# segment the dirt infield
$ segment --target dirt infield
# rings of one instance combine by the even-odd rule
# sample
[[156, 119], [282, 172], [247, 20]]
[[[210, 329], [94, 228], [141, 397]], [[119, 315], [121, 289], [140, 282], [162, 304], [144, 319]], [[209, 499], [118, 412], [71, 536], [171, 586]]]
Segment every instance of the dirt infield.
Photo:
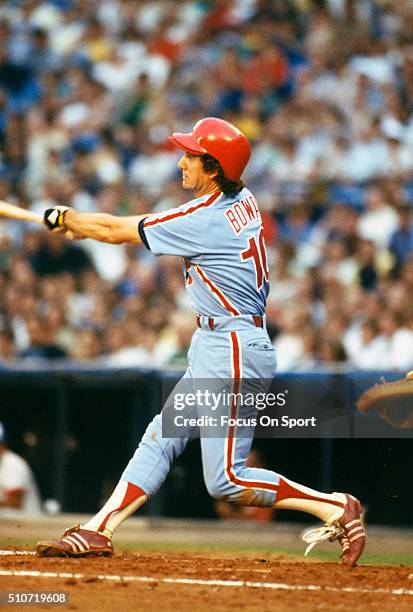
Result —
[[[4, 554], [0, 557], [0, 590], [25, 591], [64, 591], [68, 593], [70, 602], [66, 609], [88, 611], [111, 612], [115, 609], [196, 611], [213, 610], [222, 611], [238, 609], [247, 611], [258, 610], [291, 611], [292, 606], [301, 611], [326, 610], [348, 611], [353, 608], [358, 612], [363, 610], [400, 611], [413, 609], [413, 569], [405, 566], [360, 566], [350, 570], [335, 563], [294, 561], [285, 556], [260, 557], [249, 554], [232, 555], [176, 553], [118, 553], [112, 558], [66, 559], [40, 558], [36, 556]], [[46, 609], [29, 605], [29, 609]]]

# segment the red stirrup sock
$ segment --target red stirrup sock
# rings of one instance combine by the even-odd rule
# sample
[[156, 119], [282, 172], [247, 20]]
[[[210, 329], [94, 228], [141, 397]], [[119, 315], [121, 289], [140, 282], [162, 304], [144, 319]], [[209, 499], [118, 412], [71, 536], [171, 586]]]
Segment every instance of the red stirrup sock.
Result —
[[310, 488], [293, 482], [281, 476], [280, 479], [274, 508], [289, 509], [303, 511], [316, 516], [326, 523], [332, 523], [342, 516], [347, 502], [344, 494], [338, 493], [327, 494], [319, 492]]
[[147, 501], [148, 497], [142, 489], [131, 483], [121, 480], [114, 490], [110, 498], [99, 512], [81, 528], [100, 532], [111, 538], [116, 529], [132, 514]]

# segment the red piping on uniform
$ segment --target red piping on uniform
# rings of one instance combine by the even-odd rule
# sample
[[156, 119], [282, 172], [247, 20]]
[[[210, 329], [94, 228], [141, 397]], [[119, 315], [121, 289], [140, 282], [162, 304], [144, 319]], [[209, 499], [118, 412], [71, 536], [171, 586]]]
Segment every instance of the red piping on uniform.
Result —
[[287, 482], [280, 476], [280, 481], [278, 486], [277, 501], [278, 502], [283, 500], [289, 498], [313, 500], [314, 501], [323, 502], [334, 505], [344, 508], [346, 504], [341, 502], [329, 499], [328, 500], [315, 496], [310, 495], [303, 491], [301, 491]]
[[149, 220], [144, 222], [144, 229], [156, 225], [156, 224], [165, 222], [194, 213], [200, 209], [212, 205], [221, 194], [221, 191], [213, 194], [204, 202], [198, 204], [184, 211], [180, 211], [160, 218], [149, 218]]
[[184, 263], [187, 275], [187, 279], [186, 280], [188, 285], [190, 285], [193, 283], [193, 279], [191, 275], [190, 276], [191, 265], [187, 258], [183, 258]]
[[[248, 481], [238, 478], [233, 471], [232, 458], [232, 454], [234, 442], [234, 434], [235, 426], [230, 425], [228, 431], [228, 439], [226, 463], [226, 472], [229, 479], [233, 484], [249, 488], [256, 488], [278, 492], [278, 485], [272, 483], [256, 481]], [[236, 395], [239, 391], [241, 375], [240, 347], [237, 332], [230, 332], [232, 352], [232, 361], [234, 382], [233, 387], [234, 398], [231, 405], [230, 418], [235, 419], [237, 415]]]
[[208, 285], [212, 292], [217, 296], [220, 301], [233, 315], [237, 316], [242, 314], [233, 306], [229, 300], [215, 284], [206, 276], [205, 272], [201, 269], [199, 265], [195, 265], [195, 269], [204, 282]]
[[[296, 488], [280, 477], [279, 484], [267, 483], [269, 482], [243, 480], [237, 477], [233, 471], [232, 458], [235, 426], [230, 425], [228, 431], [228, 440], [226, 462], [226, 472], [229, 479], [233, 484], [249, 488], [255, 488], [273, 491], [277, 493], [277, 502], [287, 498], [298, 498], [328, 503], [342, 508], [346, 505], [338, 501], [322, 498], [310, 495]], [[239, 392], [241, 375], [241, 365], [239, 341], [237, 332], [230, 332], [232, 352], [232, 361], [234, 381], [233, 388], [234, 397], [231, 405], [230, 418], [236, 420], [237, 413], [236, 396]]]
[[133, 484], [128, 482], [127, 485], [127, 489], [124, 497], [119, 507], [109, 512], [105, 519], [99, 527], [97, 531], [103, 531], [108, 521], [112, 514], [121, 510], [140, 497], [147, 495], [142, 489], [137, 486]]

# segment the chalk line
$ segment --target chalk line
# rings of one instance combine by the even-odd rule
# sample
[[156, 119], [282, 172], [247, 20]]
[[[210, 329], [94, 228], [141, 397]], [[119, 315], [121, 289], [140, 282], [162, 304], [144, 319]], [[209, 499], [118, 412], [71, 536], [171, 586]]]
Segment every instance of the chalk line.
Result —
[[99, 574], [95, 575], [89, 575], [80, 573], [60, 572], [49, 572], [21, 570], [0, 570], [0, 576], [17, 577], [56, 578], [97, 580], [119, 582], [159, 583], [168, 584], [179, 584], [197, 586], [244, 587], [291, 591], [314, 591], [318, 592], [361, 593], [393, 595], [400, 595], [413, 596], [413, 589], [399, 588], [388, 589], [384, 588], [336, 587], [310, 584], [304, 585], [283, 583], [267, 582], [259, 582], [243, 580], [210, 580], [191, 578], [181, 578], [144, 576]]
[[35, 555], [36, 553], [35, 551], [17, 550], [0, 550], [0, 556], [19, 555]]

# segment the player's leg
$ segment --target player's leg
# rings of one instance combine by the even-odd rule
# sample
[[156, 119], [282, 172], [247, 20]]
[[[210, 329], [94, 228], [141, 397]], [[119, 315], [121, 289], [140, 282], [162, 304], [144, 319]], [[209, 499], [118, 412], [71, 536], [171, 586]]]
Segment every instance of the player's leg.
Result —
[[[133, 456], [129, 462], [112, 494], [100, 511], [81, 527], [77, 525], [67, 531], [59, 541], [42, 541], [38, 543], [37, 548], [38, 553], [44, 556], [64, 556], [110, 555], [113, 551], [111, 541], [112, 535], [119, 526], [151, 497], [156, 493], [164, 481], [174, 460], [183, 452], [190, 438], [194, 436], [194, 430], [186, 427], [180, 428], [181, 437], [166, 438], [162, 436], [162, 418], [160, 413], [149, 424], [143, 437]], [[189, 393], [192, 389], [190, 370], [189, 368], [184, 376], [178, 383], [165, 404], [164, 410], [168, 410], [169, 402], [177, 393]]]
[[[231, 426], [226, 427], [225, 438], [217, 437], [203, 436], [201, 431], [201, 443], [204, 477], [207, 488], [211, 495], [216, 499], [231, 501], [247, 506], [272, 507], [299, 510], [312, 514], [325, 522], [333, 522], [341, 517], [347, 502], [345, 495], [338, 493], [325, 494], [294, 482], [269, 469], [250, 467], [246, 465], [253, 438], [253, 426], [245, 425]], [[233, 418], [235, 418], [236, 407], [232, 406]]]
[[[300, 510], [313, 515], [330, 525], [337, 525], [344, 533], [344, 540], [341, 541], [345, 563], [351, 566], [360, 555], [364, 546], [365, 534], [361, 519], [361, 509], [358, 500], [342, 493], [323, 493], [294, 482], [270, 470], [250, 467], [246, 464], [254, 433], [254, 427], [243, 422], [239, 425], [228, 425], [224, 438], [216, 438], [209, 434], [201, 436], [201, 444], [205, 482], [210, 493], [217, 499], [222, 499], [250, 506], [272, 506], [276, 508]], [[256, 378], [269, 379], [273, 378], [275, 365], [271, 347], [260, 330], [251, 332], [230, 332], [226, 334], [204, 334], [202, 356], [203, 354], [202, 372], [207, 372], [207, 376], [221, 379], [226, 376], [233, 379], [233, 395], [240, 391], [239, 382], [242, 379]], [[220, 406], [220, 413], [235, 419], [239, 417], [239, 402], [234, 401], [228, 406]], [[227, 352], [224, 346], [224, 339], [227, 334]], [[246, 413], [244, 407], [243, 417], [254, 416]], [[216, 358], [217, 353], [221, 353], [219, 359]]]
[[[252, 360], [254, 371], [248, 370], [247, 377], [254, 378], [272, 379], [275, 369], [274, 350], [262, 331], [242, 339], [239, 332], [204, 333], [200, 339], [199, 359], [194, 370], [194, 386], [210, 385], [215, 397], [219, 398], [222, 391], [222, 400], [212, 413], [219, 417], [219, 427], [200, 427], [204, 481], [210, 494], [217, 499], [237, 502], [244, 505], [271, 507], [274, 505], [279, 483], [279, 475], [270, 470], [247, 467], [247, 460], [254, 434], [254, 425], [248, 421], [256, 416], [255, 407], [245, 408], [239, 414], [239, 402], [235, 402], [236, 395], [242, 391], [241, 380], [245, 373], [245, 359], [250, 353], [248, 345], [256, 335], [256, 344]], [[243, 427], [223, 423], [223, 419], [234, 419], [243, 418]], [[230, 399], [230, 394], [234, 395], [234, 400]]]
[[165, 479], [175, 458], [183, 452], [188, 440], [184, 438], [173, 438], [163, 439], [162, 434], [162, 418], [159, 413], [150, 423], [139, 445], [129, 462], [111, 496], [101, 510], [85, 524], [82, 528], [100, 532], [110, 537], [119, 526], [157, 492]]
[[[109, 499], [101, 510], [82, 527], [100, 532], [110, 537], [121, 524], [159, 490], [170, 470], [172, 463], [184, 450], [189, 440], [195, 433], [187, 427], [179, 428], [182, 432], [181, 437], [163, 437], [162, 432], [162, 414], [158, 414], [149, 425], [139, 445], [124, 471], [118, 484]], [[177, 393], [186, 394], [192, 390], [191, 376], [187, 373], [176, 386], [170, 398], [175, 397]], [[163, 409], [163, 413], [167, 412], [170, 408], [168, 399]], [[187, 411], [186, 416], [191, 417]]]

